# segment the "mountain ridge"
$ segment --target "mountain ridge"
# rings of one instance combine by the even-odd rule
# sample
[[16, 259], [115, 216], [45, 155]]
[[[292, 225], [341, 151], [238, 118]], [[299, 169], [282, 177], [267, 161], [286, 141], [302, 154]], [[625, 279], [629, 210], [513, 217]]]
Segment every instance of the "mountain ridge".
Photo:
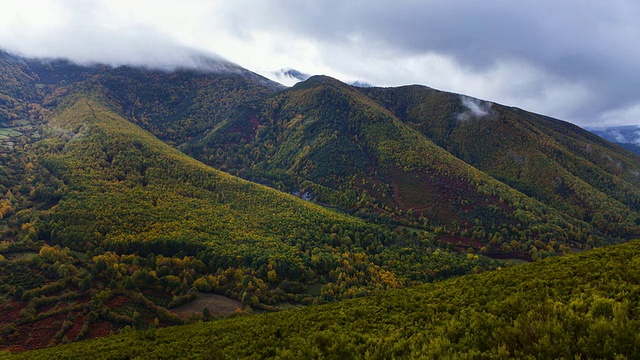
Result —
[[[444, 225], [447, 230], [438, 230], [456, 239], [480, 236], [480, 241], [489, 248], [504, 244], [500, 238], [521, 238], [524, 243], [507, 244], [512, 248], [517, 245], [525, 253], [530, 246], [521, 237], [525, 228], [511, 232], [512, 224], [507, 219], [522, 209], [537, 208], [540, 214], [554, 213], [553, 218], [575, 219], [574, 229], [564, 233], [562, 242], [571, 247], [569, 239], [582, 232], [592, 213], [603, 214], [604, 222], [593, 222], [590, 234], [600, 238], [608, 231], [616, 237], [634, 236], [637, 226], [636, 200], [622, 194], [605, 194], [589, 185], [581, 178], [564, 170], [564, 165], [555, 165], [563, 179], [578, 195], [575, 201], [545, 199], [539, 191], [530, 204], [522, 192], [531, 194], [527, 187], [498, 184], [495, 179], [489, 180], [479, 173], [475, 176], [471, 167], [484, 157], [494, 159], [505, 158], [469, 149], [464, 150], [478, 158], [461, 156], [459, 151], [449, 148], [458, 158], [430, 141], [438, 140], [437, 133], [429, 134], [405, 119], [395, 117], [394, 108], [385, 107], [376, 100], [375, 92], [392, 92], [396, 89], [358, 89], [325, 76], [315, 76], [265, 101], [264, 105], [242, 110], [231, 122], [225, 123], [184, 151], [213, 165], [237, 171], [242, 176], [258, 181], [288, 180], [278, 186], [290, 192], [306, 187], [323, 202], [353, 210], [366, 208], [407, 220], [413, 226], [421, 226], [425, 217], [436, 227]], [[460, 119], [459, 115], [469, 110], [457, 96], [422, 87], [406, 87], [399, 90], [418, 91], [416, 99], [421, 100], [423, 95], [447, 96], [456, 101], [446, 120], [460, 128], [474, 122], [485, 127], [506, 108], [497, 105], [479, 119]], [[532, 149], [538, 149], [537, 141], [542, 138], [548, 145], [564, 140], [553, 131], [554, 125], [569, 126], [554, 120], [537, 120], [539, 125], [533, 125], [521, 114], [516, 120], [509, 120], [527, 132]], [[616, 174], [602, 174], [628, 194], [638, 194], [637, 181], [630, 174], [633, 185], [617, 177], [620, 170]], [[585, 214], [575, 212], [582, 207], [563, 207], [568, 201], [579, 202], [592, 201], [594, 208]], [[548, 153], [531, 153], [545, 164], [551, 164]], [[600, 141], [590, 134], [571, 127], [580, 137]], [[638, 167], [625, 157], [626, 175]], [[551, 185], [549, 192], [559, 199], [563, 196], [557, 193], [558, 185]], [[436, 212], [425, 212], [434, 207], [434, 201], [444, 201]], [[486, 226], [478, 226], [484, 217], [487, 221], [493, 232], [486, 232]], [[458, 198], [447, 187], [467, 193]], [[481, 131], [473, 130], [476, 139], [486, 129]], [[487, 208], [481, 210], [487, 194]], [[213, 152], [224, 157], [214, 160]], [[484, 245], [475, 242], [477, 251]], [[610, 227], [621, 222], [620, 229]], [[251, 128], [244, 125], [251, 122], [255, 124]], [[455, 208], [467, 210], [446, 212]], [[555, 244], [558, 236], [550, 236]], [[485, 227], [484, 236], [478, 234]], [[376, 190], [382, 184], [384, 191]]]

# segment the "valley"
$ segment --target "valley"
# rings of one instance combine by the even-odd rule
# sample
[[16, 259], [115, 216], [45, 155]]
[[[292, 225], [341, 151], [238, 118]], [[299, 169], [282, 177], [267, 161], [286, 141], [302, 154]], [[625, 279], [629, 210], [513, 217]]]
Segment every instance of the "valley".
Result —
[[[367, 353], [373, 358], [429, 356], [546, 357], [545, 346], [560, 349], [562, 356], [632, 354], [637, 339], [626, 336], [637, 328], [635, 271], [640, 225], [640, 157], [573, 125], [521, 110], [420, 86], [392, 88], [355, 87], [326, 76], [312, 76], [289, 89], [233, 64], [207, 62], [207, 71], [182, 69], [163, 71], [131, 66], [79, 65], [63, 60], [26, 59], [0, 52], [0, 355], [10, 358], [118, 357], [126, 346], [130, 356], [201, 356], [309, 358], [354, 357]], [[535, 344], [522, 340], [527, 336], [536, 337]]]

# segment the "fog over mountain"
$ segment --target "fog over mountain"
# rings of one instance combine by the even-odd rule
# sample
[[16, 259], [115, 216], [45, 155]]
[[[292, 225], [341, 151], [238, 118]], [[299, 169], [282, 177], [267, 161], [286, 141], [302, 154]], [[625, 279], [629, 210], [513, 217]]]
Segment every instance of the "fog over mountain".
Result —
[[212, 2], [170, 0], [152, 4], [144, 1], [112, 2], [104, 0], [5, 1], [0, 19], [0, 48], [29, 57], [64, 57], [80, 63], [128, 64], [163, 68], [194, 67], [193, 50], [217, 54], [248, 69], [264, 75], [283, 66], [301, 69], [310, 74], [326, 74], [351, 83], [355, 81], [383, 86], [418, 84], [506, 104], [570, 121], [583, 126], [607, 126], [637, 124], [640, 117], [640, 96], [636, 90], [640, 84], [640, 52], [634, 41], [640, 34], [640, 4], [630, 0], [619, 0], [605, 3], [557, 1], [546, 0], [525, 4], [501, 0], [478, 2], [467, 0], [452, 2], [442, 0], [386, 2], [327, 2], [272, 0], [256, 3], [243, 0]]

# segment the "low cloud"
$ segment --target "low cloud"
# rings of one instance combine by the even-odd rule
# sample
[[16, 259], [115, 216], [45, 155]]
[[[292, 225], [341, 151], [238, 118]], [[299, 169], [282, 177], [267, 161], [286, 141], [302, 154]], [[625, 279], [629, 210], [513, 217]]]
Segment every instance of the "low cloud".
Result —
[[68, 58], [77, 62], [138, 65], [165, 69], [203, 66], [194, 57], [191, 47], [219, 54], [251, 70], [263, 73], [288, 66], [315, 74], [326, 74], [349, 81], [360, 80], [382, 86], [392, 86], [418, 83], [442, 90], [465, 94], [571, 121], [583, 126], [637, 124], [640, 118], [640, 78], [640, 47], [635, 45], [640, 35], [640, 2], [631, 0], [573, 2], [550, 0], [530, 2], [456, 0], [410, 0], [365, 2], [361, 1], [265, 0], [261, 1], [237, 0], [202, 1], [197, 0], [129, 1], [92, 0], [6, 0], [0, 14], [0, 48], [30, 56]]
[[461, 104], [468, 110], [464, 112], [457, 115], [457, 119], [460, 121], [465, 121], [474, 118], [478, 119], [486, 116], [490, 114], [493, 103], [481, 101], [477, 99], [466, 96], [460, 96]]
[[12, 26], [5, 24], [6, 28], [0, 27], [0, 48], [22, 56], [42, 58], [65, 58], [79, 64], [87, 65], [97, 63], [115, 66], [125, 65], [138, 66], [167, 70], [179, 68], [191, 68], [212, 71], [237, 71], [239, 67], [211, 51], [199, 50], [189, 47], [153, 26], [142, 23], [131, 23], [117, 17], [106, 5], [96, 1], [61, 0], [40, 4], [59, 21], [52, 20], [43, 24], [38, 24], [28, 18], [28, 2], [15, 9], [18, 16], [10, 19], [4, 19], [0, 15], [0, 21], [15, 22]]

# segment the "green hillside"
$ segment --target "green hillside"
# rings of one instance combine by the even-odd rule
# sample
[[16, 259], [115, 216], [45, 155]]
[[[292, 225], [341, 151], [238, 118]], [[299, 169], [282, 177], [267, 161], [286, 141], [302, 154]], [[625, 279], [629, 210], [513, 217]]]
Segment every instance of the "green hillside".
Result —
[[[266, 183], [292, 193], [307, 194], [315, 201], [358, 212], [363, 217], [380, 216], [416, 227], [431, 229], [454, 245], [479, 251], [520, 254], [529, 257], [543, 257], [551, 253], [566, 253], [571, 248], [620, 241], [623, 236], [638, 230], [631, 215], [623, 217], [606, 217], [608, 226], [617, 226], [615, 236], [605, 237], [605, 230], [593, 226], [598, 220], [575, 216], [561, 208], [555, 209], [541, 199], [532, 198], [460, 160], [414, 129], [356, 89], [326, 77], [314, 77], [285, 92], [277, 94], [262, 102], [241, 108], [230, 120], [219, 125], [208, 135], [184, 148], [187, 153], [213, 166], [252, 180]], [[596, 193], [602, 208], [620, 212], [627, 208], [605, 195]]]
[[[408, 86], [392, 89], [363, 89], [362, 91], [394, 113], [398, 118], [459, 158], [518, 190], [555, 208], [568, 216], [588, 222], [610, 237], [624, 238], [637, 235], [640, 220], [640, 158], [574, 125], [521, 110], [467, 98], [418, 86]], [[487, 115], [475, 117], [465, 103], [471, 106], [478, 106]]]
[[44, 97], [42, 140], [25, 138], [2, 158], [2, 236], [0, 264], [0, 347], [12, 350], [31, 349], [108, 334], [128, 325], [143, 329], [154, 323], [164, 326], [212, 317], [198, 307], [188, 319], [168, 310], [207, 294], [219, 294], [237, 300], [238, 312], [251, 313], [254, 308], [268, 311], [294, 305], [317, 303], [362, 296], [374, 291], [407, 286], [496, 267], [493, 261], [477, 255], [451, 252], [436, 247], [428, 233], [407, 232], [369, 223], [261, 185], [245, 181], [209, 167], [186, 156], [124, 118], [117, 102], [108, 99], [109, 90], [90, 80], [55, 89]]
[[[640, 235], [640, 187], [638, 157], [570, 124], [518, 110], [421, 87], [358, 89], [321, 75], [287, 89], [235, 65], [204, 58], [210, 69], [163, 71], [129, 67], [83, 66], [60, 60], [26, 59], [0, 52], [0, 351], [22, 352], [125, 332], [122, 336], [57, 350], [76, 351], [75, 357], [120, 357], [120, 345], [143, 357], [217, 356], [224, 350], [227, 357], [431, 357], [460, 355], [464, 357], [612, 357], [614, 353], [629, 355], [636, 351], [635, 277], [638, 242], [603, 250], [584, 251], [629, 240]], [[506, 267], [491, 257], [514, 263], [542, 260], [522, 267]], [[544, 258], [586, 251], [563, 259]], [[205, 321], [187, 328], [163, 328]], [[340, 299], [345, 303], [316, 306]]]
[[166, 71], [124, 66], [114, 68], [107, 66], [95, 65], [90, 67], [77, 65], [63, 60], [30, 60], [22, 60], [28, 69], [37, 76], [38, 80], [52, 91], [59, 90], [61, 85], [73, 82], [92, 81], [100, 83], [106, 90], [105, 95], [122, 109], [122, 114], [129, 120], [149, 131], [163, 141], [176, 145], [195, 137], [217, 124], [230, 110], [244, 102], [261, 98], [283, 88], [279, 85], [234, 64], [223, 63], [212, 70], [177, 69], [173, 71]]
[[102, 358], [279, 358], [283, 359], [318, 358], [350, 359], [355, 358], [385, 359], [394, 358], [479, 358], [494, 359], [517, 358], [635, 358], [640, 350], [640, 320], [637, 307], [640, 294], [638, 287], [640, 242], [636, 241], [627, 244], [598, 249], [582, 254], [550, 259], [503, 270], [468, 276], [407, 289], [375, 294], [365, 298], [269, 314], [163, 329], [134, 332], [8, 357], [33, 359]]

